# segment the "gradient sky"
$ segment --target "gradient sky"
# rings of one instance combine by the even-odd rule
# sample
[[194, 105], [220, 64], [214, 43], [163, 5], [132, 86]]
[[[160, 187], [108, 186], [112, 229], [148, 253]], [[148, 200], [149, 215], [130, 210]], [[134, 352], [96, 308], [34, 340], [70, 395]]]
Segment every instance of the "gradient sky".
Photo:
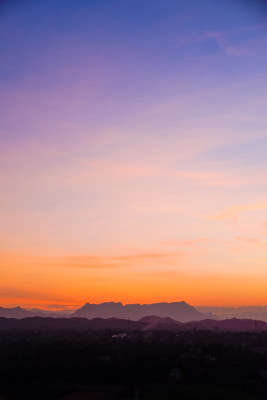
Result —
[[86, 302], [118, 301], [148, 303], [160, 301], [185, 301], [194, 305], [242, 305], [267, 304], [267, 9], [265, 1], [187, 0], [77, 0], [16, 1], [1, 1], [0, 12], [0, 251], [0, 305], [56, 307], [80, 305]]

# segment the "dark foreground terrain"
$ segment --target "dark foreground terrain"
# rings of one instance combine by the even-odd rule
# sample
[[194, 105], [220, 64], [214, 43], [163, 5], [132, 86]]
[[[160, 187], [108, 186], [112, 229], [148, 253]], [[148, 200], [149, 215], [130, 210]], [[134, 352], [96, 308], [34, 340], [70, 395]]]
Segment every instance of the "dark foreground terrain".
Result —
[[90, 400], [137, 399], [141, 400], [158, 399], [196, 400], [217, 399], [231, 399], [254, 400], [267, 398], [267, 332], [256, 331], [252, 332], [193, 331], [138, 331], [124, 332], [120, 330], [105, 330], [100, 331], [84, 330], [25, 330], [21, 331], [11, 330], [0, 330], [0, 399], [27, 399]]

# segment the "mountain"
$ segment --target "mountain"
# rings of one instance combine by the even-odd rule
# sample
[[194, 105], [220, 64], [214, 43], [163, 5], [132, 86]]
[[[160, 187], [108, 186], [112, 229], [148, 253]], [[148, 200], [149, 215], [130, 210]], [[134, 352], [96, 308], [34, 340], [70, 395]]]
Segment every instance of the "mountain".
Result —
[[146, 323], [141, 321], [130, 321], [123, 319], [110, 318], [108, 319], [96, 318], [89, 320], [85, 318], [56, 318], [34, 317], [21, 319], [9, 318], [0, 318], [0, 330], [62, 330], [102, 330], [107, 329], [128, 331], [135, 330], [141, 330], [146, 327]]
[[162, 318], [163, 317], [153, 316], [148, 316], [139, 320], [139, 322], [142, 322], [146, 324], [144, 330], [166, 330], [170, 331], [180, 329], [183, 324], [168, 317]]
[[35, 309], [27, 309], [27, 310], [20, 307], [10, 308], [8, 308], [0, 307], [0, 317], [13, 318], [22, 319], [20, 318], [35, 317], [43, 317], [60, 318], [60, 317], [64, 318], [65, 315], [62, 311], [61, 313], [56, 311], [45, 310]]
[[204, 307], [197, 307], [198, 311], [206, 313], [210, 312], [218, 317], [218, 319], [229, 319], [233, 318], [248, 319], [255, 319], [265, 321], [267, 322], [267, 306], [252, 306], [230, 307], [220, 307], [210, 306]]
[[44, 310], [35, 308], [31, 309], [27, 309], [35, 316], [45, 317], [58, 318], [63, 318], [66, 316], [65, 312], [61, 311]]
[[93, 304], [87, 303], [81, 308], [68, 316], [71, 317], [79, 317], [91, 319], [96, 317], [105, 318], [115, 317], [116, 318], [127, 318], [131, 320], [139, 320], [148, 315], [155, 315], [159, 317], [168, 317], [181, 322], [195, 321], [205, 319], [213, 315], [210, 313], [202, 313], [182, 300], [181, 302], [145, 304], [128, 304], [124, 305], [121, 303], [108, 302], [99, 304]]
[[169, 318], [162, 318], [155, 316], [148, 316], [143, 318], [138, 322], [142, 322], [146, 324], [145, 328], [142, 330], [165, 330], [169, 331], [186, 330], [212, 330], [233, 331], [244, 332], [257, 330], [262, 331], [267, 331], [267, 323], [263, 321], [256, 320], [250, 319], [237, 319], [237, 318], [222, 320], [207, 319], [198, 321], [191, 321], [186, 323], [182, 323]]
[[63, 318], [85, 318], [89, 319], [96, 318], [111, 318], [128, 319], [136, 321], [148, 315], [155, 315], [164, 318], [171, 318], [182, 322], [195, 321], [215, 317], [210, 313], [203, 313], [197, 310], [193, 307], [182, 300], [182, 302], [145, 304], [128, 304], [124, 305], [121, 303], [109, 302], [98, 304], [94, 304], [86, 303], [84, 306], [72, 313], [65, 314], [64, 311], [60, 312], [56, 311], [34, 309], [26, 310], [20, 307], [12, 308], [6, 308], [0, 307], [0, 317], [15, 318], [40, 317]]
[[183, 323], [167, 318], [163, 318], [155, 316], [147, 316], [138, 321], [132, 321], [123, 319], [113, 318], [104, 319], [102, 318], [95, 318], [90, 320], [85, 318], [55, 318], [33, 317], [20, 319], [12, 318], [0, 318], [0, 331], [8, 330], [25, 331], [72, 331], [93, 330], [97, 331], [106, 330], [116, 330], [122, 332], [127, 336], [126, 332], [137, 330], [140, 331], [176, 331], [209, 330], [232, 331], [240, 332], [257, 331], [267, 331], [267, 323], [263, 321], [258, 321], [246, 319], [239, 319], [215, 320], [209, 319], [198, 321], [194, 321]]
[[186, 330], [213, 330], [246, 332], [251, 331], [267, 331], [267, 323], [263, 321], [256, 321], [252, 319], [237, 319], [237, 318], [222, 320], [207, 319], [198, 321], [191, 321], [186, 323], [182, 323], [168, 318], [162, 318], [155, 316], [143, 317], [139, 322], [143, 322], [147, 324], [143, 330], [165, 330], [169, 331]]
[[35, 314], [30, 311], [28, 311], [21, 308], [22, 307], [8, 308], [0, 307], [0, 317], [11, 318], [15, 318], [20, 319], [22, 318], [33, 317], [34, 315]]
[[182, 329], [193, 330], [214, 330], [214, 329], [218, 330], [241, 331], [256, 331], [254, 330], [267, 331], [267, 323], [263, 321], [260, 321], [252, 319], [240, 319], [234, 318], [232, 319], [220, 320], [216, 320], [208, 319], [200, 321], [192, 321], [182, 325]]

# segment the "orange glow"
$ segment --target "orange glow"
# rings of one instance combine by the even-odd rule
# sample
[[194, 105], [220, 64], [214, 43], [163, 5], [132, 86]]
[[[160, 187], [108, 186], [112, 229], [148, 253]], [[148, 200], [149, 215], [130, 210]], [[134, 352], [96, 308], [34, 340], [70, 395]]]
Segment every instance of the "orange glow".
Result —
[[[33, 304], [42, 308], [63, 304], [71, 308], [80, 306], [86, 302], [98, 303], [106, 301], [120, 301], [124, 303], [148, 303], [165, 301], [170, 302], [183, 300], [193, 305], [242, 305], [246, 304], [255, 305], [264, 305], [266, 301], [266, 295], [267, 273], [261, 273], [260, 277], [232, 269], [227, 273], [205, 271], [204, 265], [197, 265], [201, 270], [195, 268], [191, 258], [182, 253], [143, 253], [145, 254], [110, 256], [112, 257], [84, 256], [52, 257], [37, 257], [5, 255], [1, 256], [2, 264], [6, 268], [1, 270], [2, 282], [0, 293], [0, 300], [1, 304], [8, 306]], [[165, 268], [157, 267], [157, 262], [166, 263]]]
[[0, 305], [27, 305], [45, 307], [75, 307], [86, 302], [120, 301], [124, 303], [170, 301], [185, 301], [193, 305], [266, 305], [267, 195], [267, 178], [266, 57], [263, 47], [266, 42], [266, 23], [236, 1], [202, 2], [197, 11], [191, 2], [169, 1], [167, 7], [164, 1], [78, 1], [68, 2], [64, 8], [56, 1], [3, 2], [15, 4], [0, 9], [1, 74], [0, 87]]

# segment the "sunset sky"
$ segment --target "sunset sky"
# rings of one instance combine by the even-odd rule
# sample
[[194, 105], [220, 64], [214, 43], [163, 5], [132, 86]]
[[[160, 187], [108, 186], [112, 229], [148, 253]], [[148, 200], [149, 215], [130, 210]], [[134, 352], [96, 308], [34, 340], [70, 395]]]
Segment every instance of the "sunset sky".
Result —
[[76, 307], [86, 302], [120, 301], [124, 303], [146, 303], [183, 300], [193, 305], [267, 305], [267, 8], [264, 1], [204, 0], [23, 0], [1, 1], [0, 10], [0, 256], [0, 306]]

